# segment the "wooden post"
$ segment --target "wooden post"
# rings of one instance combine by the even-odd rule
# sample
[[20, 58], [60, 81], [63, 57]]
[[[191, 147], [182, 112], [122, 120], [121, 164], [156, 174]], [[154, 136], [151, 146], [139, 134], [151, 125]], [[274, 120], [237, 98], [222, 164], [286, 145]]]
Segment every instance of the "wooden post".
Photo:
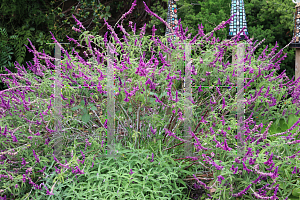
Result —
[[[62, 88], [61, 69], [61, 50], [60, 46], [56, 43], [46, 43], [49, 44], [55, 44], [55, 75], [54, 94], [54, 98], [55, 96], [54, 103], [54, 109], [55, 129], [55, 133], [53, 134], [54, 146], [54, 155], [58, 158], [63, 155], [62, 154], [63, 143], [62, 126], [62, 103], [61, 92]], [[62, 44], [71, 44], [69, 43], [59, 43]]]
[[114, 80], [114, 64], [113, 66], [114, 58], [114, 54], [110, 52], [113, 50], [114, 46], [112, 43], [108, 43], [108, 47], [107, 51], [108, 55], [108, 59], [107, 64], [108, 62], [107, 73], [107, 122], [107, 138], [108, 152], [108, 156], [115, 156], [115, 144], [114, 146], [115, 140], [114, 136], [115, 128], [115, 109]]
[[244, 61], [243, 63], [244, 56], [245, 44], [241, 43], [239, 43], [237, 47], [237, 60], [235, 60], [235, 63], [237, 63], [237, 112], [236, 112], [238, 124], [237, 128], [238, 146], [238, 155], [239, 157], [243, 157], [244, 153], [244, 135], [245, 119], [244, 110], [245, 112], [244, 98], [244, 94], [243, 90], [244, 86]]
[[[188, 132], [193, 131], [192, 122], [192, 94], [191, 89], [192, 91], [191, 82], [191, 44], [186, 42], [185, 47], [185, 69], [184, 88], [184, 110], [184, 130], [186, 138], [187, 139], [192, 135]], [[190, 156], [192, 155], [193, 145], [191, 144], [185, 143], [184, 152], [185, 152], [185, 156]]]

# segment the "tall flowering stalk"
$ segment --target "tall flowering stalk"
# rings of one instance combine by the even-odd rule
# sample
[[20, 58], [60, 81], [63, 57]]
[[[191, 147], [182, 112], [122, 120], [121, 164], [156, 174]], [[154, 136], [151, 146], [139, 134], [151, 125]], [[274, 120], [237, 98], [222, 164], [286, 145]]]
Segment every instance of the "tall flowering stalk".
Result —
[[173, 30], [166, 21], [165, 21], [156, 14], [149, 9], [145, 2], [143, 2], [145, 7], [145, 11], [147, 12], [151, 15], [155, 17], [165, 24], [167, 28], [171, 31], [174, 36], [175, 34]]

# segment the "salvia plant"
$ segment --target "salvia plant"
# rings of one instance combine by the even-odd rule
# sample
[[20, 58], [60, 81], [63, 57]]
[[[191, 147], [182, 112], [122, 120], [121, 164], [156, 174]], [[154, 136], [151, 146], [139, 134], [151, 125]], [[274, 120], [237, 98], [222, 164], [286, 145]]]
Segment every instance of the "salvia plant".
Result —
[[[168, 199], [188, 199], [183, 193], [185, 184], [182, 179], [190, 175], [194, 181], [193, 190], [201, 188], [206, 191], [201, 198], [210, 199], [286, 199], [299, 196], [299, 155], [300, 151], [298, 125], [299, 121], [299, 80], [289, 80], [285, 73], [278, 75], [275, 71], [280, 69], [282, 49], [275, 55], [276, 45], [267, 56], [266, 49], [258, 59], [254, 59], [254, 51], [263, 41], [256, 45], [248, 38], [243, 60], [244, 66], [244, 89], [234, 92], [235, 81], [239, 71], [237, 67], [223, 58], [238, 45], [241, 32], [231, 40], [221, 41], [213, 36], [214, 32], [226, 26], [232, 18], [219, 24], [212, 32], [204, 35], [202, 23], [197, 34], [192, 40], [190, 34], [186, 36], [188, 28], [184, 31], [180, 22], [174, 33], [178, 37], [175, 41], [162, 37], [155, 36], [155, 26], [152, 36], [145, 36], [146, 24], [137, 36], [135, 26], [130, 22], [131, 36], [122, 25], [123, 21], [136, 5], [135, 0], [130, 10], [122, 16], [120, 28], [124, 34], [122, 39], [118, 38], [113, 28], [105, 21], [111, 36], [109, 41], [106, 33], [104, 37], [90, 35], [85, 30], [82, 37], [88, 46], [85, 59], [81, 58], [76, 51], [72, 51], [76, 56], [70, 55], [61, 47], [65, 55], [61, 63], [63, 86], [62, 94], [63, 104], [62, 111], [63, 123], [63, 155], [56, 158], [53, 148], [55, 141], [52, 137], [55, 127], [53, 112], [54, 95], [52, 91], [55, 65], [50, 62], [55, 59], [43, 53], [38, 52], [29, 40], [32, 49], [26, 46], [30, 52], [34, 53], [34, 65], [29, 67], [33, 74], [27, 73], [24, 67], [15, 62], [17, 73], [1, 74], [2, 81], [10, 88], [1, 92], [0, 151], [0, 191], [1, 199]], [[108, 57], [105, 53], [109, 43], [113, 44], [112, 52], [117, 57], [113, 60], [116, 94], [116, 132], [123, 131], [124, 135], [117, 144], [115, 149], [117, 153], [114, 157], [105, 156], [105, 139], [102, 132], [108, 129], [104, 114], [107, 95], [105, 89], [107, 82], [106, 66]], [[184, 117], [184, 83], [186, 54], [184, 50], [185, 44], [191, 44], [192, 52], [191, 78], [194, 87], [192, 93], [193, 123], [188, 132], [190, 136], [186, 138], [183, 127]], [[236, 119], [233, 115], [237, 100], [235, 94], [245, 92], [244, 154], [238, 154], [237, 149]], [[183, 156], [184, 145], [193, 146], [192, 156]], [[150, 10], [144, 2], [146, 11], [170, 28], [166, 22]], [[213, 179], [200, 178], [199, 173], [213, 173]], [[166, 55], [176, 58], [177, 64], [170, 63]], [[69, 37], [69, 41], [81, 46], [77, 40]], [[82, 126], [90, 130], [91, 134], [82, 131]], [[283, 123], [285, 131], [277, 132]], [[41, 64], [39, 59], [45, 59], [46, 66]], [[80, 28], [85, 29], [80, 22], [76, 19]], [[99, 108], [103, 110], [102, 114], [95, 112]], [[92, 42], [100, 49], [92, 48]], [[101, 101], [100, 106], [94, 99]], [[76, 106], [77, 99], [82, 101]], [[83, 31], [74, 27], [74, 31]]]

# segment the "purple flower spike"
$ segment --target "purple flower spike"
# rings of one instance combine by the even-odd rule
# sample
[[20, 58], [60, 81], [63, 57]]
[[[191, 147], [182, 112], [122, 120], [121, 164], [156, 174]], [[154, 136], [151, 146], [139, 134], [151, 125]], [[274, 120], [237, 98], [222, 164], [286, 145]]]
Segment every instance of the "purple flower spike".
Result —
[[220, 182], [221, 185], [222, 181], [223, 179], [224, 181], [224, 177], [220, 175], [220, 176], [217, 177], [218, 180], [216, 180]]
[[130, 12], [131, 14], [134, 8], [137, 4], [136, 5], [136, 0], [132, 3], [131, 9], [130, 7], [129, 11], [122, 15], [121, 19], [119, 20], [125, 19], [128, 14], [129, 16]]
[[39, 159], [34, 150], [33, 149], [33, 154], [35, 158], [37, 163], [39, 163]]
[[297, 167], [295, 165], [294, 170], [292, 173], [292, 174], [296, 174], [297, 172]]
[[272, 152], [268, 160], [269, 161], [264, 162], [265, 165], [269, 165], [273, 164], [273, 159], [272, 161], [273, 155], [273, 154]]
[[155, 135], [157, 129], [155, 129], [154, 128], [154, 131], [152, 127], [150, 127], [152, 133]]
[[73, 14], [72, 16], [75, 20], [77, 23], [78, 26], [79, 24], [79, 27], [84, 28], [82, 29], [86, 30], [85, 27], [83, 27], [82, 23], [78, 20], [76, 18]]
[[131, 168], [129, 173], [131, 176], [134, 172], [133, 173]]

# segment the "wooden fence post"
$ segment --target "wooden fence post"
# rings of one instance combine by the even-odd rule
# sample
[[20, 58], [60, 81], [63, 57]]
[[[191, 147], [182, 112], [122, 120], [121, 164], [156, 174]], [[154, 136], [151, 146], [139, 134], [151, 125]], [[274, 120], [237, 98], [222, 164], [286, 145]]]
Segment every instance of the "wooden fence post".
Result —
[[[55, 96], [54, 103], [54, 115], [55, 123], [54, 121], [55, 127], [55, 132], [53, 135], [53, 140], [55, 141], [54, 146], [54, 155], [58, 158], [63, 155], [62, 154], [63, 143], [62, 126], [62, 101], [61, 92], [62, 88], [61, 69], [61, 49], [59, 44], [55, 43], [46, 43], [49, 44], [55, 44], [55, 75], [54, 94], [54, 98]], [[59, 43], [62, 44], [71, 44], [69, 43]]]
[[238, 147], [238, 154], [241, 158], [244, 154], [244, 135], [245, 119], [244, 110], [245, 112], [244, 97], [244, 89], [243, 91], [244, 85], [244, 56], [245, 44], [241, 43], [240, 42], [237, 46], [237, 60], [235, 61], [237, 64], [237, 113], [237, 119], [238, 123], [237, 127]]
[[115, 104], [114, 85], [114, 65], [112, 64], [114, 61], [114, 55], [111, 51], [113, 50], [114, 46], [112, 43], [108, 43], [108, 47], [107, 51], [108, 55], [108, 59], [107, 64], [108, 62], [107, 73], [107, 122], [107, 140], [108, 152], [108, 156], [115, 156], [115, 133]]

